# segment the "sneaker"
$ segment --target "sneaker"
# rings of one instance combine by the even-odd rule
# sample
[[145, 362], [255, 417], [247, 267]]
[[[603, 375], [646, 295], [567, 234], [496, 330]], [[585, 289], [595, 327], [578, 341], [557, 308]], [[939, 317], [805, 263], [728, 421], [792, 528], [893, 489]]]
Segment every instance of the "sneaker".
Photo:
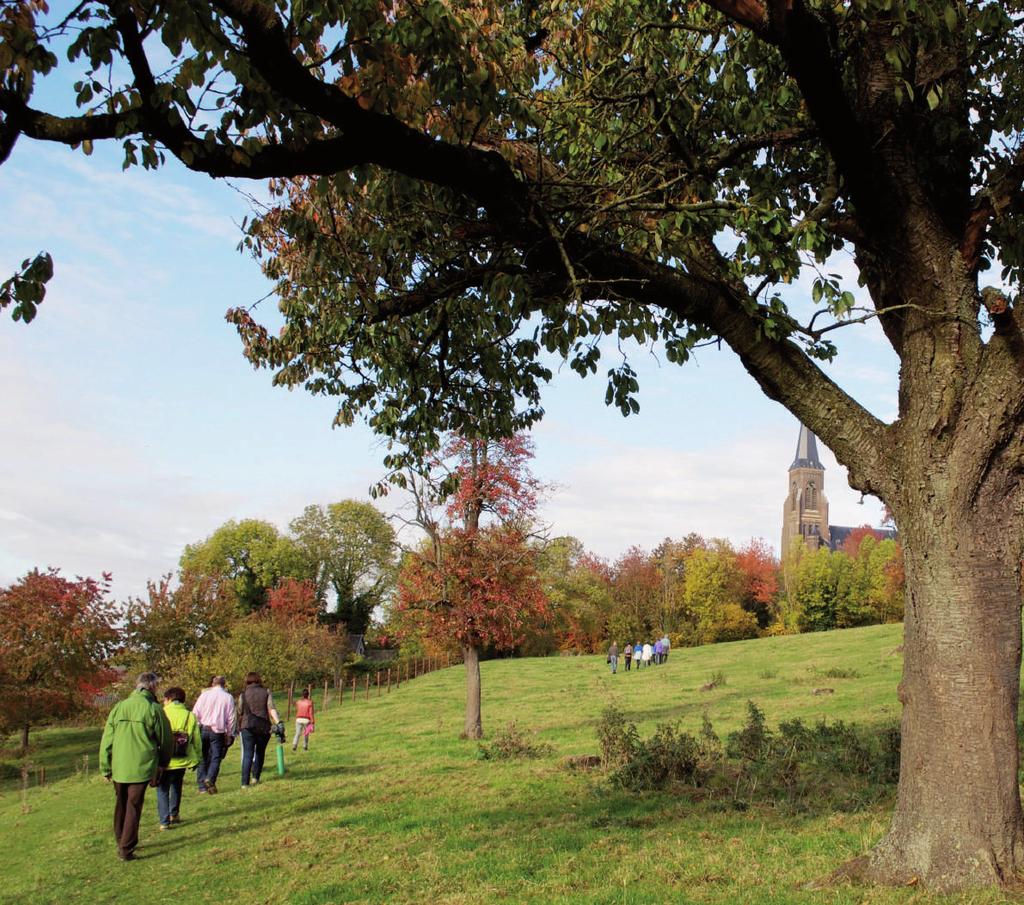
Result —
[[166, 823], [161, 823], [159, 824], [159, 828], [162, 832], [163, 831], [170, 829], [171, 827], [169, 823], [165, 824]]
[[210, 794], [217, 794], [216, 784], [212, 782], [206, 782], [206, 791]]
[[118, 854], [119, 859], [123, 861], [131, 861], [137, 859], [133, 852], [129, 852], [125, 853], [120, 851]]
[[169, 824], [180, 824], [181, 820], [180, 816], [176, 815], [172, 815], [169, 819]]

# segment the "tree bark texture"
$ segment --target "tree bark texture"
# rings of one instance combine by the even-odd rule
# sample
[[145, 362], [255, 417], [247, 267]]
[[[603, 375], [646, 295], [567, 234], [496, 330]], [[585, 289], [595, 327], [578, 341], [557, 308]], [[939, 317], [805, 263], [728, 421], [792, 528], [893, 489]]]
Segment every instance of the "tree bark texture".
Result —
[[481, 687], [479, 653], [478, 648], [464, 644], [463, 649], [464, 660], [466, 671], [466, 705], [463, 737], [469, 739], [479, 739], [483, 737], [481, 710]]
[[957, 505], [963, 481], [953, 468], [924, 456], [903, 470], [908, 476], [897, 509], [905, 555], [907, 594], [905, 613], [904, 674], [898, 693], [902, 704], [900, 790], [889, 832], [867, 859], [867, 878], [888, 883], [920, 882], [932, 890], [950, 891], [1015, 882], [1024, 865], [1024, 824], [1019, 793], [1017, 725], [1021, 658], [1020, 552], [1013, 528], [1013, 475], [993, 470], [983, 491], [967, 506]]

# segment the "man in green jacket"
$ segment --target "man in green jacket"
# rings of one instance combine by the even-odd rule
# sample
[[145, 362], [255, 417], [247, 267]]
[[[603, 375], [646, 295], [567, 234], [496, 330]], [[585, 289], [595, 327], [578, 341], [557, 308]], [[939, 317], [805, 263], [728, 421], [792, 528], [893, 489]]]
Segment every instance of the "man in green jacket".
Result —
[[162, 708], [156, 700], [157, 674], [147, 672], [138, 676], [134, 693], [114, 706], [107, 719], [99, 751], [100, 771], [107, 781], [113, 781], [116, 797], [114, 816], [114, 834], [117, 841], [119, 858], [133, 861], [146, 787], [157, 784], [172, 755], [173, 743], [170, 726]]

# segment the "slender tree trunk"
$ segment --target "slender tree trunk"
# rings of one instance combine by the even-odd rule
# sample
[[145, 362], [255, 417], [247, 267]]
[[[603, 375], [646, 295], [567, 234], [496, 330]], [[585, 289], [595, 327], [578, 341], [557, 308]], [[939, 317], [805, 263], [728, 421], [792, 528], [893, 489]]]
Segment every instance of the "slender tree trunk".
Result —
[[23, 724], [21, 736], [21, 752], [23, 755], [28, 752], [29, 743], [30, 723], [27, 721]]
[[479, 648], [463, 645], [463, 652], [466, 671], [467, 689], [464, 732], [463, 737], [469, 739], [479, 739], [483, 737], [481, 712], [481, 689], [479, 655]]
[[903, 706], [899, 792], [890, 831], [863, 864], [869, 879], [889, 883], [920, 882], [931, 890], [947, 891], [1012, 882], [1024, 864], [1024, 828], [1018, 784], [1017, 722], [1021, 657], [1021, 597], [1019, 559], [1009, 538], [1014, 519], [1007, 511], [980, 513], [976, 511], [936, 517], [934, 508], [903, 515], [908, 594], [905, 613], [904, 674], [898, 693]]

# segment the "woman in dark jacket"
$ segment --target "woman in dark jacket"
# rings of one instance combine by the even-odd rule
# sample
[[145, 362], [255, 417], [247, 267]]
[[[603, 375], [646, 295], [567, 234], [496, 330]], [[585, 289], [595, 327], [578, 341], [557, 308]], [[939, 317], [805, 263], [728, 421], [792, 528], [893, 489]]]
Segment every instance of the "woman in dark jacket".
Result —
[[243, 789], [259, 782], [263, 767], [266, 748], [270, 738], [272, 726], [280, 721], [278, 713], [274, 707], [271, 692], [263, 686], [259, 674], [250, 671], [245, 678], [245, 688], [238, 700], [240, 733], [242, 741], [242, 762], [241, 785]]

